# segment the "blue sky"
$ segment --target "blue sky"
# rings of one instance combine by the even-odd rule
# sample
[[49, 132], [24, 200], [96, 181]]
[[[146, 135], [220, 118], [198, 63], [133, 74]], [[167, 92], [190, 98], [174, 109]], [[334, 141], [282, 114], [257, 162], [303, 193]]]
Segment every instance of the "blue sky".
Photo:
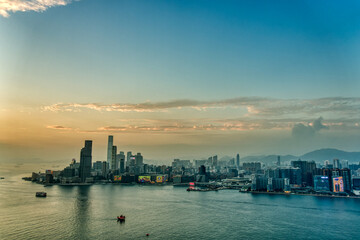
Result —
[[[50, 7], [43, 5], [42, 11], [35, 11], [37, 0], [16, 0], [14, 4], [32, 2], [36, 4], [21, 11], [11, 12], [5, 4], [0, 5], [0, 13], [7, 10], [8, 16], [0, 16], [0, 53], [3, 119], [7, 122], [21, 121], [32, 122], [32, 118], [21, 116], [23, 112], [41, 115], [44, 108], [58, 104], [86, 104], [86, 108], [76, 106], [67, 111], [57, 111], [56, 115], [43, 116], [37, 127], [61, 126], [65, 129], [79, 129], [75, 124], [81, 125], [82, 118], [72, 111], [92, 111], [87, 103], [133, 105], [146, 102], [167, 104], [175, 100], [201, 101], [200, 108], [208, 107], [209, 102], [249, 97], [270, 99], [267, 110], [274, 109], [278, 99], [288, 110], [313, 99], [342, 97], [351, 99], [345, 101], [343, 110], [316, 114], [303, 107], [297, 114], [279, 116], [282, 122], [287, 118], [286, 126], [279, 124], [261, 133], [256, 132], [256, 141], [268, 145], [265, 135], [271, 133], [279, 138], [278, 142], [285, 141], [286, 130], [290, 139], [292, 129], [298, 122], [307, 127], [319, 117], [324, 117], [324, 124], [331, 126], [349, 121], [353, 131], [359, 111], [360, 41], [360, 3], [356, 1], [229, 1], [147, 1], [83, 0], [77, 1], [53, 0]], [[249, 107], [241, 100], [236, 111], [233, 105], [202, 111], [195, 111], [199, 104], [174, 108], [165, 108], [166, 113], [152, 112], [119, 112], [108, 109], [92, 112], [84, 130], [128, 126], [135, 118], [141, 126], [141, 119], [155, 121], [167, 119], [190, 122], [194, 125], [214, 124], [222, 121], [248, 117], [264, 107], [259, 102]], [[344, 138], [331, 141], [332, 146], [340, 145], [344, 146], [360, 136], [344, 133]], [[18, 144], [10, 137], [13, 127], [8, 123], [5, 136], [0, 141], [4, 144]], [[321, 108], [336, 105], [333, 98], [327, 102], [315, 101]], [[269, 117], [257, 115], [252, 117], [263, 122], [269, 121]], [[248, 127], [241, 137], [250, 136], [252, 128]], [[326, 141], [313, 147], [325, 147], [330, 144]], [[311, 146], [303, 147], [299, 144], [299, 151], [310, 150]], [[164, 137], [164, 142], [177, 142], [172, 138]], [[320, 132], [335, 134], [331, 128]], [[286, 152], [284, 148], [274, 146], [275, 150]], [[294, 98], [293, 106], [285, 103]], [[255, 112], [246, 112], [254, 106]], [[229, 154], [233, 150], [227, 149], [224, 153]], [[270, 118], [274, 121], [277, 111]], [[117, 120], [128, 122], [122, 125]], [[79, 134], [78, 142], [84, 135]], [[228, 141], [236, 141], [231, 136]], [[66, 6], [55, 6], [59, 3]]]

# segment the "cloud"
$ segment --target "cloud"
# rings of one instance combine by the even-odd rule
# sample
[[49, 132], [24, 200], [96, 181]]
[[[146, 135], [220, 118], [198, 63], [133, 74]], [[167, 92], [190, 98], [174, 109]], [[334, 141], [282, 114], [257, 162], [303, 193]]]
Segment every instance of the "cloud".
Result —
[[329, 129], [329, 127], [325, 125], [322, 124], [323, 119], [324, 118], [320, 117], [319, 118], [315, 120], [312, 124], [313, 129], [316, 131], [318, 131], [322, 129]]
[[100, 126], [94, 129], [90, 129], [67, 127], [56, 125], [50, 125], [46, 127], [50, 129], [73, 131], [79, 133], [143, 133], [147, 132], [156, 133], [180, 134], [205, 133], [211, 132], [214, 133], [225, 133], [251, 131], [278, 130], [276, 131], [291, 131], [294, 138], [305, 139], [314, 136], [317, 132], [331, 128], [334, 131], [360, 131], [360, 124], [358, 119], [331, 119], [323, 123], [323, 118], [320, 117], [312, 122], [311, 119], [287, 118], [260, 119], [250, 118], [224, 119], [141, 119], [120, 119], [115, 125]]
[[279, 99], [256, 97], [239, 97], [238, 98], [210, 101], [200, 101], [187, 99], [158, 102], [130, 103], [115, 103], [111, 104], [89, 103], [58, 103], [51, 105], [42, 107], [42, 111], [65, 112], [63, 111], [74, 112], [80, 111], [85, 109], [108, 112], [164, 112], [172, 110], [174, 111], [185, 108], [202, 111], [203, 110], [225, 108], [242, 108], [247, 111], [246, 117], [265, 117], [269, 118], [286, 117], [298, 117], [306, 115], [311, 116], [315, 114], [330, 115], [328, 114], [341, 115], [345, 117], [356, 117], [360, 118], [360, 98], [346, 98], [338, 97], [314, 99]]
[[73, 130], [73, 128], [67, 127], [56, 125], [48, 125], [50, 126], [46, 126], [46, 128], [58, 130]]
[[324, 118], [320, 117], [319, 118], [315, 120], [311, 123], [306, 125], [302, 123], [295, 124], [293, 128], [292, 129], [292, 134], [295, 138], [302, 139], [307, 139], [313, 137], [316, 133], [322, 129], [329, 129], [329, 127], [323, 124], [322, 123], [323, 119]]
[[9, 17], [11, 12], [13, 13], [19, 11], [23, 12], [30, 11], [42, 12], [46, 10], [51, 7], [58, 6], [64, 6], [72, 2], [70, 1], [72, 0], [0, 0], [0, 15], [4, 17]]

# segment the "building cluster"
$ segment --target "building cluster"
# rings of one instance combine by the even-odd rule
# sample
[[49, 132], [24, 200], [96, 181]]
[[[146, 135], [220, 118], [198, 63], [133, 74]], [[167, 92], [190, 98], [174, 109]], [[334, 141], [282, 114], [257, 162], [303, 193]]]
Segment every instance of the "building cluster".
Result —
[[360, 164], [350, 164], [345, 160], [334, 159], [331, 164], [328, 160], [318, 167], [314, 161], [306, 161], [298, 160], [282, 165], [279, 155], [273, 165], [267, 166], [260, 162], [245, 162], [241, 163], [239, 154], [234, 158], [219, 160], [217, 155], [211, 156], [206, 159], [194, 160], [188, 160], [174, 159], [171, 166], [146, 164], [141, 153], [137, 153], [118, 151], [113, 142], [113, 136], [108, 136], [107, 161], [92, 161], [92, 140], [86, 140], [84, 146], [80, 152], [80, 163], [73, 159], [70, 164], [61, 171], [54, 171], [48, 170], [44, 173], [33, 173], [31, 180], [42, 183], [49, 184], [57, 183], [66, 185], [71, 184], [114, 183], [151, 183], [156, 184], [170, 182], [174, 184], [184, 185], [194, 182], [231, 187], [247, 191], [266, 192], [285, 192], [342, 195], [351, 194], [360, 195]]
[[276, 167], [269, 167], [251, 175], [252, 180], [251, 189], [253, 191], [280, 192], [289, 192], [309, 194], [338, 195], [359, 195], [360, 185], [360, 164], [348, 164], [348, 161], [344, 160], [334, 159], [332, 164], [327, 160], [324, 165], [318, 167], [314, 161], [301, 161], [303, 160], [291, 161], [291, 166], [281, 166], [278, 163]]

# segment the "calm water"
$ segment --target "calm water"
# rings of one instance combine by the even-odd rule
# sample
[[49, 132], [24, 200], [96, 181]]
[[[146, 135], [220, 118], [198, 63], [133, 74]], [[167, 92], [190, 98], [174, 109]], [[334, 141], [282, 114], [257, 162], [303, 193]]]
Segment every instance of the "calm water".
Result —
[[[47, 187], [29, 182], [22, 181], [19, 176], [13, 176], [0, 181], [0, 239], [360, 239], [360, 200], [354, 199], [338, 199], [301, 196], [283, 196], [253, 195], [231, 190], [215, 192], [186, 192], [185, 188], [180, 188], [169, 186], [129, 186], [99, 185], [76, 187], [65, 187], [57, 186]], [[49, 194], [47, 198], [35, 198], [35, 191], [45, 191]], [[126, 214], [126, 223], [120, 224], [114, 219], [121, 214]], [[150, 236], [146, 237], [147, 232]]]

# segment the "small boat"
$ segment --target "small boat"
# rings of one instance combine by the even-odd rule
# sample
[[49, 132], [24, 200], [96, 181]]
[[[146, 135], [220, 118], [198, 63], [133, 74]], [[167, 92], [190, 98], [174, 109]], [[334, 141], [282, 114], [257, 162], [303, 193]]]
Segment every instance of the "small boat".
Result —
[[125, 220], [125, 216], [121, 216], [123, 215], [119, 216], [118, 215], [117, 220], [120, 222], [124, 222]]
[[47, 193], [45, 192], [36, 192], [36, 197], [46, 197], [47, 195]]

